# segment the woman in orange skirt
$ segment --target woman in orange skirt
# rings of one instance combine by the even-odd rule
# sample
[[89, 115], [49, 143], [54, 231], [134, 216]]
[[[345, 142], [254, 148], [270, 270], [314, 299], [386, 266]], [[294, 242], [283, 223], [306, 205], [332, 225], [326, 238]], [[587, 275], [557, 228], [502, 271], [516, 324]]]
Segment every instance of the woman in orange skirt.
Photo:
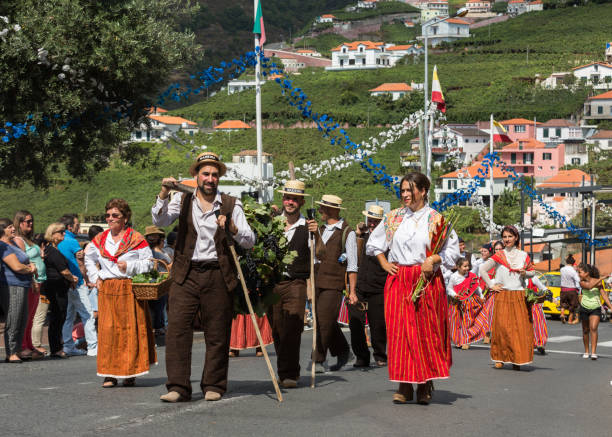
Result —
[[[252, 348], [256, 348], [256, 356], [263, 356], [263, 352], [257, 338], [256, 332], [249, 314], [239, 314], [232, 320], [229, 357], [238, 357], [241, 350]], [[260, 317], [256, 315], [256, 320], [265, 346], [273, 343], [272, 330], [266, 315]]]
[[[525, 295], [526, 279], [534, 276], [535, 272], [527, 253], [518, 249], [519, 241], [519, 232], [514, 226], [505, 226], [502, 231], [502, 241], [504, 245], [504, 250], [495, 254], [479, 267], [479, 274], [491, 291], [496, 293], [493, 312], [491, 347], [490, 354], [496, 368], [502, 368], [504, 363], [512, 364], [515, 371], [520, 369], [521, 365], [530, 364], [533, 360], [534, 334], [530, 314]], [[490, 279], [488, 272], [495, 267], [495, 283]]]
[[[445, 227], [443, 216], [426, 205], [430, 182], [424, 174], [410, 171], [402, 180], [400, 185], [403, 207], [390, 212], [374, 230], [366, 245], [366, 253], [370, 256], [377, 256], [382, 268], [388, 273], [384, 294], [388, 352], [388, 368], [390, 380], [399, 383], [399, 387], [393, 398], [394, 403], [405, 403], [413, 399], [413, 384], [417, 384], [417, 403], [429, 404], [433, 387], [432, 380], [448, 378], [452, 360], [446, 291], [439, 265], [442, 264], [449, 269], [453, 268], [460, 255], [457, 237], [453, 230], [445, 241], [440, 231]], [[421, 275], [427, 280], [426, 285], [415, 302], [412, 295]], [[432, 253], [435, 241], [444, 241], [441, 250], [436, 254]], [[389, 250], [388, 261], [384, 254]]]
[[150, 364], [157, 363], [154, 339], [149, 313], [146, 301], [138, 301], [133, 294], [131, 276], [153, 270], [152, 253], [144, 237], [138, 232], [127, 226], [131, 216], [131, 209], [124, 199], [112, 199], [106, 203], [106, 219], [109, 229], [97, 235], [92, 242], [97, 250], [89, 250], [85, 256], [85, 263], [90, 281], [97, 284], [99, 302], [97, 372], [98, 376], [104, 377], [103, 387], [116, 387], [118, 378], [124, 379], [123, 386], [134, 386], [136, 377], [148, 374]]

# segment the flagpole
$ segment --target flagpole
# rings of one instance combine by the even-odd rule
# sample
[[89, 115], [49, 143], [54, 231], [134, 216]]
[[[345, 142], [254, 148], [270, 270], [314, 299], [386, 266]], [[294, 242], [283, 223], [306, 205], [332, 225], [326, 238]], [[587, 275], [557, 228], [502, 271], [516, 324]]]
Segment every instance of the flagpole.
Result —
[[[493, 189], [494, 185], [493, 168], [491, 165], [489, 168], [490, 190], [490, 213], [489, 228], [490, 240], [493, 240], [494, 226], [493, 214], [494, 208], [494, 193]], [[494, 150], [494, 144], [493, 119], [493, 114], [491, 114], [490, 119], [490, 154], [493, 154]]]
[[428, 33], [424, 30], [425, 26], [423, 26], [422, 30], [424, 38], [424, 45], [425, 53], [424, 66], [425, 70], [424, 79], [424, 115], [423, 122], [425, 153], [426, 171], [426, 175], [431, 181], [430, 154], [430, 147], [428, 141], [428, 125], [427, 127], [428, 120], [427, 115], [429, 103], [428, 88]]
[[[260, 35], [256, 33], [254, 40], [257, 62], [255, 68], [256, 101], [256, 132], [257, 154], [257, 179], [259, 183], [258, 196], [258, 202], [262, 205], [264, 201], [263, 197], [264, 193], [263, 186], [263, 156], [262, 133], [261, 97], [261, 86], [260, 82], [261, 62], [260, 56], [257, 52], [257, 48], [260, 47]], [[258, 0], [254, 0], [254, 19], [257, 19]], [[263, 54], [263, 48], [260, 48], [262, 56]]]

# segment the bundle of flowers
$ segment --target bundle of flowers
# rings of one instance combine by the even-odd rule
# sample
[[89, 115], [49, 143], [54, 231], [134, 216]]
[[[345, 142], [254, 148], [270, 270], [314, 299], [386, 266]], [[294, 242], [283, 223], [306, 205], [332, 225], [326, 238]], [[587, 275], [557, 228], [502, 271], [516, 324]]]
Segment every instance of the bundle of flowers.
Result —
[[[280, 216], [274, 216], [271, 205], [267, 204], [260, 205], [251, 198], [245, 198], [242, 202], [247, 221], [256, 236], [256, 243], [252, 249], [244, 250], [236, 246], [240, 259], [241, 268], [243, 272], [251, 301], [255, 312], [261, 317], [271, 305], [279, 299], [273, 292], [274, 285], [283, 280], [283, 274], [296, 257], [298, 252], [289, 250], [288, 241], [284, 234], [285, 220]], [[234, 314], [249, 314], [244, 295], [241, 291], [234, 294]]]

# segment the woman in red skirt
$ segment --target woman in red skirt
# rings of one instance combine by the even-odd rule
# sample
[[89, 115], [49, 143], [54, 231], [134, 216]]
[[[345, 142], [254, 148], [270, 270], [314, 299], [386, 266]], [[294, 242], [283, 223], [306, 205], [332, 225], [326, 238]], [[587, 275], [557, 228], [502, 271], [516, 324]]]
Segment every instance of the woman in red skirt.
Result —
[[[488, 344], [490, 343], [493, 312], [495, 297], [495, 293], [490, 290], [482, 278], [480, 278], [480, 286], [485, 295], [485, 301], [484, 310], [487, 320], [485, 328], [485, 335], [483, 343]], [[502, 241], [493, 242], [492, 249], [490, 250], [488, 255], [480, 265], [487, 261], [493, 254], [502, 252], [504, 247]], [[495, 266], [488, 271], [489, 278], [493, 279], [495, 275]], [[478, 275], [479, 275], [478, 269], [477, 271], [471, 270]]]
[[[417, 401], [422, 404], [429, 404], [434, 379], [448, 379], [452, 360], [446, 291], [439, 265], [444, 264], [448, 269], [453, 268], [460, 255], [457, 236], [453, 231], [438, 254], [432, 254], [433, 242], [440, 238], [440, 230], [444, 225], [444, 217], [427, 205], [427, 195], [431, 183], [425, 175], [411, 171], [402, 180], [400, 185], [403, 207], [390, 212], [374, 230], [366, 246], [366, 255], [377, 256], [382, 267], [388, 274], [384, 293], [388, 351], [388, 365], [390, 381], [399, 382], [399, 387], [393, 398], [394, 403], [405, 403], [413, 399], [413, 384], [417, 384]], [[421, 275], [427, 280], [425, 287], [414, 303], [412, 295]], [[388, 249], [388, 260], [384, 254]]]

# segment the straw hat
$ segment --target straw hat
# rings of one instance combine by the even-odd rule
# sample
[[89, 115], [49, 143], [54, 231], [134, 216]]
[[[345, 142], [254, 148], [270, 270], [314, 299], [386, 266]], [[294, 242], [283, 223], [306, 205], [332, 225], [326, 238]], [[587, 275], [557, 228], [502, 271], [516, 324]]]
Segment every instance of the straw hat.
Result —
[[362, 211], [363, 215], [370, 218], [379, 220], [383, 219], [384, 215], [384, 210], [381, 206], [375, 205], [370, 205], [368, 209], [368, 211]]
[[342, 203], [342, 199], [340, 197], [333, 195], [323, 195], [321, 201], [316, 201], [315, 203], [319, 204], [319, 205], [338, 209], [345, 210], [346, 208], [341, 207]]
[[305, 193], [305, 186], [304, 182], [297, 180], [287, 180], [282, 190], [276, 190], [282, 194], [294, 195], [299, 196], [311, 196]]
[[196, 176], [199, 168], [203, 165], [207, 164], [216, 166], [219, 170], [219, 175], [220, 177], [224, 175], [227, 169], [224, 163], [220, 160], [218, 155], [212, 152], [205, 152], [201, 153], [191, 165], [189, 171], [192, 176]]
[[156, 234], [163, 235], [165, 236], [165, 232], [161, 229], [158, 227], [154, 225], [150, 225], [145, 228], [145, 231], [144, 236], [152, 235]]

